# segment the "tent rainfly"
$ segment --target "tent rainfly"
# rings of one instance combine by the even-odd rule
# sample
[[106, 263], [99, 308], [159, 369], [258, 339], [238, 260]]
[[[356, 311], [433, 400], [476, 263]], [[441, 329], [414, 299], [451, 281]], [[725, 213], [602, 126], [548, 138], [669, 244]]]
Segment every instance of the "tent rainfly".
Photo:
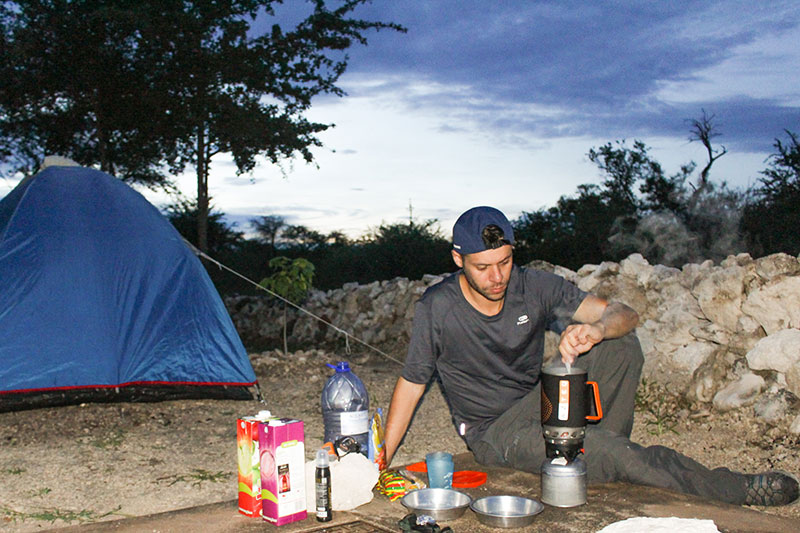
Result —
[[154, 206], [126, 184], [100, 171], [75, 166], [52, 166], [24, 180], [0, 201], [0, 411], [98, 401], [152, 401], [165, 399], [210, 397], [252, 399], [256, 378], [246, 352], [223, 303], [199, 259], [195, 257], [176, 230]]

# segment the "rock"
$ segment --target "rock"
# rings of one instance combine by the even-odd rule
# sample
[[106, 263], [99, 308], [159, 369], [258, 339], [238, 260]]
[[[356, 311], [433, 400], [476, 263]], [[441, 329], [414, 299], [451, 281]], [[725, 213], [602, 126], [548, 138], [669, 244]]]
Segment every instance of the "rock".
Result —
[[[594, 288], [604, 280], [615, 277], [619, 272], [619, 264], [612, 262], [604, 262], [592, 270], [588, 276], [579, 279], [578, 283], [578, 287], [587, 292], [592, 292]], [[578, 273], [580, 275], [580, 269]]]
[[794, 329], [785, 329], [761, 339], [746, 356], [749, 367], [754, 370], [771, 370], [785, 374], [787, 390], [800, 397], [800, 348], [800, 330]]
[[[716, 266], [712, 260], [684, 265], [680, 270], [660, 265], [652, 265], [640, 254], [632, 254], [618, 263], [607, 261], [597, 265], [585, 265], [576, 271], [538, 261], [531, 265], [552, 272], [603, 298], [627, 303], [640, 314], [637, 331], [645, 356], [644, 377], [674, 391], [685, 391], [689, 397], [712, 405], [719, 410], [732, 409], [752, 402], [766, 420], [778, 405], [762, 399], [790, 393], [800, 397], [800, 274], [800, 260], [784, 253], [754, 259], [747, 254], [731, 255]], [[344, 347], [345, 334], [384, 349], [388, 343], [392, 356], [402, 359], [409, 340], [416, 302], [428, 287], [443, 280], [445, 275], [425, 275], [420, 281], [399, 278], [366, 284], [350, 283], [331, 291], [312, 290], [302, 308], [327, 323], [292, 308], [286, 314], [291, 345], [323, 347], [339, 350]], [[277, 299], [266, 296], [233, 296], [224, 301], [246, 346], [282, 347], [283, 306]], [[546, 356], [556, 356], [558, 335], [546, 334]], [[256, 358], [254, 364], [268, 365], [269, 359]]]
[[730, 331], [714, 323], [705, 322], [693, 327], [689, 331], [690, 335], [696, 339], [704, 342], [719, 345], [728, 345], [732, 336]]
[[792, 422], [789, 428], [789, 431], [791, 434], [800, 435], [800, 415], [797, 415]]
[[729, 346], [744, 354], [751, 350], [757, 343], [760, 339], [766, 336], [765, 331], [757, 321], [751, 317], [743, 314], [739, 319], [737, 326], [736, 333], [731, 339]]
[[637, 283], [644, 284], [640, 279], [647, 279], [650, 275], [653, 269], [653, 268], [645, 258], [640, 253], [634, 253], [629, 256], [620, 262], [620, 274], [637, 279]]
[[756, 320], [764, 329], [768, 335], [785, 328], [800, 328], [800, 281], [800, 277], [781, 277], [775, 279], [749, 294], [746, 300], [742, 305], [742, 311]]
[[701, 342], [693, 342], [681, 348], [674, 353], [673, 360], [678, 367], [686, 371], [690, 374], [702, 365], [715, 350], [714, 344]]
[[754, 412], [757, 418], [771, 425], [776, 425], [786, 420], [790, 409], [789, 401], [784, 393], [780, 392], [776, 394], [766, 394], [757, 399], [754, 405]]
[[765, 381], [762, 377], [752, 373], [744, 374], [738, 381], [731, 383], [716, 393], [713, 399], [713, 403], [714, 407], [722, 411], [726, 411], [739, 408], [754, 403], [756, 399], [763, 389], [765, 385]]
[[727, 373], [725, 353], [718, 348], [711, 347], [711, 351], [706, 358], [693, 374], [687, 392], [688, 397], [705, 403], [713, 400], [715, 394], [719, 388], [720, 383]]
[[693, 287], [692, 292], [697, 299], [699, 305], [706, 317], [713, 322], [732, 331], [735, 331], [744, 297], [744, 279], [746, 271], [742, 266], [732, 265], [726, 268], [716, 269], [709, 275], [700, 279], [697, 284]]
[[770, 280], [779, 276], [793, 276], [800, 273], [800, 262], [796, 257], [783, 253], [778, 253], [760, 258], [755, 261], [755, 265], [756, 273], [763, 279]]

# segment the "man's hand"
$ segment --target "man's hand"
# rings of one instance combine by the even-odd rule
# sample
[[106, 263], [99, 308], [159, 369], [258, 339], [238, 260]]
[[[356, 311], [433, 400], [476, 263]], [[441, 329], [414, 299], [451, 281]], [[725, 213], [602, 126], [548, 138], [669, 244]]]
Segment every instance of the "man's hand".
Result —
[[594, 323], [592, 324], [575, 324], [567, 326], [561, 336], [559, 347], [563, 363], [573, 364], [579, 355], [588, 351], [596, 344], [605, 339], [605, 326], [601, 323]]
[[596, 344], [607, 338], [618, 338], [632, 331], [638, 323], [638, 315], [633, 309], [626, 305], [618, 302], [609, 302], [596, 296], [589, 294], [578, 308], [572, 318], [577, 324], [568, 325], [562, 334], [559, 349], [564, 363], [572, 364], [579, 355], [588, 351]]

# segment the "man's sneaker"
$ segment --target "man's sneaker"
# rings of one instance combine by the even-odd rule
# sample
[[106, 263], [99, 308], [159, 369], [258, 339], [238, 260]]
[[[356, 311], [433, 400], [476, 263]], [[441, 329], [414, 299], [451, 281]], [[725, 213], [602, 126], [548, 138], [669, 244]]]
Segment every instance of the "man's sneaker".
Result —
[[745, 485], [746, 493], [745, 505], [775, 506], [786, 505], [795, 502], [800, 496], [800, 485], [796, 477], [790, 474], [779, 471], [772, 471], [759, 474], [748, 475]]

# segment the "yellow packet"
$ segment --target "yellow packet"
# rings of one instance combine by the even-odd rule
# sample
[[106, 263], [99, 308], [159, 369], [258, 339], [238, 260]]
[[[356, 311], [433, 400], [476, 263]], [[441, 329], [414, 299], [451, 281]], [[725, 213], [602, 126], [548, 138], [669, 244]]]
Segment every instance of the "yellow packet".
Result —
[[385, 448], [382, 415], [383, 417], [382, 409], [378, 407], [371, 420], [369, 430], [368, 453], [368, 457], [377, 467], [380, 472], [386, 469]]

